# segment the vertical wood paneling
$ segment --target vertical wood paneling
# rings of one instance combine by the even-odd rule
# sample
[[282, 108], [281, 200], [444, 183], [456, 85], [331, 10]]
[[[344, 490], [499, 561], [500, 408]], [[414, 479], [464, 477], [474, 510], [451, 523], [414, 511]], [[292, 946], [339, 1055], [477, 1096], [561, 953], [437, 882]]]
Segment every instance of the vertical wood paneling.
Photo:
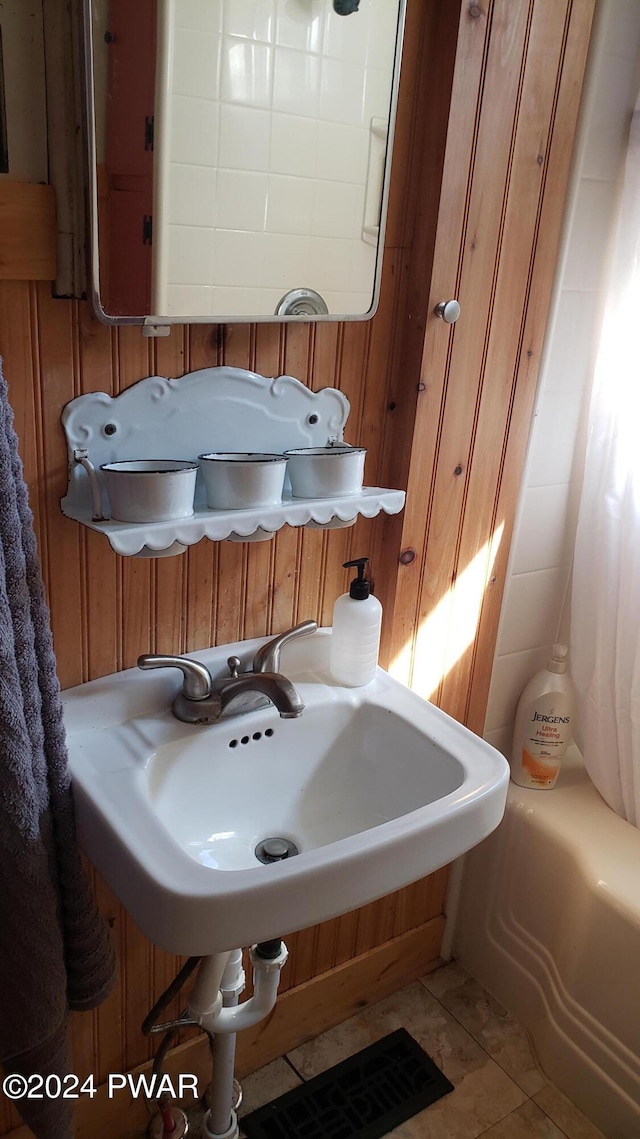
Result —
[[[420, 77], [414, 89], [410, 112], [414, 127], [409, 150], [413, 174], [400, 209], [402, 225], [390, 227], [398, 243], [385, 251], [384, 271], [394, 280], [394, 318], [391, 325], [390, 363], [385, 404], [380, 473], [381, 485], [408, 487], [411, 458], [414, 465], [423, 454], [423, 476], [417, 480], [418, 500], [416, 523], [426, 513], [425, 490], [429, 484], [435, 456], [429, 456], [429, 438], [424, 426], [432, 419], [423, 407], [427, 393], [421, 368], [436, 244], [444, 250], [457, 248], [457, 242], [447, 241], [447, 228], [454, 231], [464, 223], [467, 174], [473, 151], [474, 124], [482, 90], [483, 63], [489, 23], [481, 5], [475, 5], [473, 17], [467, 5], [429, 4], [418, 36], [419, 48], [416, 61]], [[419, 574], [420, 560], [404, 570], [398, 583], [398, 549], [420, 549], [420, 530], [414, 539], [408, 516], [413, 500], [409, 497], [403, 518], [397, 517], [376, 530], [375, 563], [379, 572], [379, 592], [388, 616], [383, 629], [382, 657], [388, 662], [400, 646], [410, 643], [413, 632], [414, 609], [411, 600], [396, 593]], [[455, 295], [455, 278], [448, 267], [449, 278], [435, 283], [440, 300]], [[415, 456], [408, 441], [414, 432], [419, 441]], [[431, 221], [438, 213], [441, 195], [444, 204], [435, 227]], [[439, 92], [443, 101], [426, 95], [426, 91]], [[442, 108], [451, 101], [451, 114]]]
[[[436, 675], [434, 695], [454, 713], [481, 728], [515, 502], [545, 324], [593, 1], [582, 0], [501, 0], [473, 5], [411, 0], [380, 308], [372, 322], [318, 325], [192, 326], [154, 343], [130, 327], [112, 331], [93, 319], [85, 303], [52, 299], [47, 285], [0, 281], [0, 339], [39, 539], [63, 688], [132, 665], [144, 650], [179, 652], [278, 631], [308, 616], [329, 624], [334, 600], [347, 584], [342, 562], [361, 553], [370, 555], [378, 592], [385, 603], [385, 653], [419, 688], [425, 675]], [[58, 417], [65, 401], [87, 390], [117, 393], [147, 374], [173, 375], [222, 363], [251, 368], [266, 375], [293, 374], [314, 389], [338, 385], [351, 401], [348, 441], [368, 446], [367, 482], [409, 486], [404, 517], [359, 522], [352, 528], [325, 532], [284, 528], [271, 543], [199, 543], [181, 557], [154, 560], [117, 558], [102, 537], [82, 530], [60, 514], [58, 502], [66, 487], [66, 456]], [[140, 1034], [140, 1022], [179, 966], [176, 958], [151, 947], [97, 876], [94, 891], [118, 944], [122, 972], [113, 995], [95, 1014], [74, 1018], [76, 1070], [101, 1078], [146, 1060], [155, 1046]], [[291, 957], [282, 978], [285, 991], [443, 913], [445, 870], [361, 910], [287, 937]], [[479, 555], [480, 599], [468, 646], [459, 652], [466, 611], [465, 570]], [[452, 330], [431, 316], [433, 305], [457, 293], [463, 306], [460, 321]], [[490, 574], [485, 545], [501, 521], [505, 532]], [[18, 1122], [12, 1107], [0, 1106], [0, 1135]], [[398, 554], [409, 546], [417, 552], [413, 564], [398, 566]], [[436, 626], [429, 619], [446, 598]]]
[[[77, 315], [77, 306], [68, 304], [62, 320], [59, 308], [51, 296], [50, 284], [42, 283], [37, 288], [37, 335], [36, 339], [37, 367], [40, 372], [46, 371], [46, 383], [38, 382], [43, 429], [42, 458], [46, 474], [41, 483], [44, 499], [43, 526], [40, 530], [40, 545], [43, 563], [48, 569], [46, 575], [54, 641], [61, 679], [72, 674], [81, 660], [84, 672], [86, 668], [88, 626], [86, 593], [84, 589], [81, 569], [85, 535], [72, 532], [78, 528], [55, 524], [59, 503], [59, 486], [66, 476], [67, 458], [65, 440], [60, 438], [59, 419], [61, 406], [74, 397], [79, 385], [78, 369], [79, 365]], [[46, 544], [42, 539], [42, 531], [46, 528]]]
[[[155, 612], [153, 583], [154, 571], [154, 560], [142, 558], [121, 558], [122, 592], [122, 668], [133, 667], [139, 656], [155, 644], [154, 625]], [[116, 362], [117, 372], [114, 386], [117, 393], [124, 390], [143, 375], [152, 373], [151, 340], [141, 336], [139, 329], [129, 326], [118, 329]]]
[[[532, 0], [496, 0], [493, 7], [491, 36], [485, 74], [484, 95], [477, 129], [475, 155], [468, 182], [468, 211], [460, 248], [457, 293], [465, 318], [453, 332], [440, 431], [435, 438], [438, 457], [434, 477], [420, 600], [417, 613], [412, 672], [416, 684], [432, 695], [439, 695], [432, 678], [446, 675], [455, 617], [453, 584], [457, 574], [460, 519], [465, 512], [470, 456], [477, 431], [478, 409], [486, 366], [487, 338], [495, 312], [496, 329], [508, 315], [496, 308], [496, 276], [504, 230], [504, 198], [509, 182], [515, 128], [532, 7]], [[442, 635], [436, 638], [427, 619], [436, 606], [440, 610]]]
[[[82, 534], [84, 549], [82, 582], [88, 619], [86, 668], [83, 679], [109, 673], [122, 667], [122, 594], [120, 586], [122, 568], [121, 559], [91, 530]], [[116, 392], [116, 377], [115, 354], [117, 350], [117, 334], [93, 318], [87, 305], [76, 306], [78, 325], [78, 350], [77, 395], [83, 392], [104, 391], [113, 396]], [[70, 669], [61, 675], [61, 682], [64, 688], [78, 682]], [[65, 519], [62, 526], [72, 530], [72, 525]], [[54, 301], [55, 311], [64, 302]], [[59, 429], [52, 423], [51, 431]]]
[[[529, 0], [499, 0], [487, 8], [487, 16], [461, 25], [464, 43], [471, 37], [472, 43], [457, 60], [452, 101], [456, 108], [466, 105], [469, 72], [477, 75], [477, 89], [472, 104], [478, 108], [473, 118], [466, 110], [446, 152], [442, 193], [454, 196], [451, 211], [446, 211], [437, 235], [430, 310], [434, 296], [458, 296], [464, 316], [452, 330], [432, 316], [428, 322], [432, 335], [426, 337], [422, 376], [426, 389], [417, 409], [416, 423], [423, 445], [412, 461], [402, 544], [423, 551], [417, 565], [399, 577], [397, 611], [402, 620], [403, 678], [414, 681], [427, 696], [435, 695], [444, 666], [449, 615], [447, 599], [457, 547], [459, 519], [464, 502], [465, 471], [484, 357], [486, 328], [491, 315], [493, 270], [501, 229], [502, 207], [522, 65], [522, 53], [528, 28]], [[440, 605], [439, 637], [434, 636], [426, 617]], [[472, 50], [475, 67], [460, 69]]]
[[[186, 607], [186, 651], [193, 651], [207, 643], [212, 644], [221, 638], [216, 638], [216, 583], [219, 577], [220, 545], [216, 543], [203, 542], [189, 548], [186, 555], [186, 583], [188, 603]], [[226, 326], [210, 326], [200, 325], [184, 329], [185, 369], [191, 371], [220, 364], [222, 360], [222, 340]]]
[[[421, 375], [422, 385], [415, 418], [400, 546], [415, 551], [414, 561], [400, 568], [385, 648], [394, 672], [479, 732], [482, 726], [512, 525], [539, 362], [540, 342], [530, 348], [531, 329], [544, 334], [577, 111], [577, 90], [580, 85], [593, 9], [593, 0], [497, 0], [462, 12], [441, 197], [454, 208], [439, 210]], [[457, 295], [463, 312], [457, 324], [448, 328], [432, 314], [437, 301]]]
[[547, 141], [545, 187], [539, 210], [535, 260], [531, 268], [526, 311], [514, 383], [508, 435], [504, 441], [502, 477], [496, 498], [494, 517], [504, 522], [505, 533], [484, 598], [473, 654], [471, 682], [468, 687], [466, 721], [473, 730], [481, 732], [483, 728], [504, 582], [514, 517], [548, 314], [563, 216], [557, 204], [564, 200], [570, 167], [574, 134], [579, 105], [594, 5], [590, 0], [573, 1], [571, 9], [551, 133]]
[[[184, 556], [155, 559], [151, 564], [153, 582], [155, 591], [153, 609], [155, 615], [154, 628], [155, 638], [153, 650], [161, 652], [165, 643], [179, 647], [170, 651], [184, 653], [187, 649], [187, 587], [188, 563]], [[154, 374], [170, 377], [180, 376], [185, 370], [184, 328], [176, 328], [168, 338], [159, 338], [151, 344], [154, 348], [152, 370]]]
[[[450, 640], [445, 657], [439, 703], [459, 719], [464, 719], [467, 706], [469, 674], [469, 643], [460, 657], [460, 646], [475, 636], [484, 589], [493, 572], [491, 537], [494, 531], [501, 528], [504, 542], [504, 518], [494, 518], [494, 507], [501, 480], [503, 448], [481, 446], [484, 439], [508, 439], [514, 381], [527, 307], [529, 272], [525, 269], [535, 261], [539, 213], [545, 182], [548, 152], [571, 8], [554, 0], [538, 0], [532, 15], [513, 136], [503, 209], [502, 230], [494, 269], [493, 314], [488, 321], [485, 336], [485, 356], [479, 388], [475, 421], [465, 469], [465, 504], [458, 521], [458, 547], [456, 553], [456, 579], [474, 559], [482, 558], [482, 583], [475, 609], [468, 599], [468, 590], [454, 591], [450, 618], [460, 634]], [[455, 569], [450, 561], [436, 589], [447, 588]], [[474, 620], [473, 630], [466, 630], [465, 623]]]

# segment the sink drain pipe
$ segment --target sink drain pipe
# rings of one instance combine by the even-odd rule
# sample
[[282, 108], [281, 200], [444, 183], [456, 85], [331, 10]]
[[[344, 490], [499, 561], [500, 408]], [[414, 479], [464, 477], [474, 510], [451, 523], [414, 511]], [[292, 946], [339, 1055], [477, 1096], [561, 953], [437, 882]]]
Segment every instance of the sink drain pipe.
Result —
[[203, 958], [188, 1004], [188, 1014], [214, 1039], [212, 1049], [212, 1078], [209, 1110], [203, 1122], [202, 1139], [236, 1139], [239, 1133], [237, 1117], [233, 1105], [234, 1068], [237, 1032], [257, 1024], [269, 1014], [275, 1006], [281, 971], [288, 957], [287, 947], [279, 939], [252, 946], [250, 951], [254, 988], [253, 996], [240, 1005], [238, 1000], [246, 985], [241, 949]]

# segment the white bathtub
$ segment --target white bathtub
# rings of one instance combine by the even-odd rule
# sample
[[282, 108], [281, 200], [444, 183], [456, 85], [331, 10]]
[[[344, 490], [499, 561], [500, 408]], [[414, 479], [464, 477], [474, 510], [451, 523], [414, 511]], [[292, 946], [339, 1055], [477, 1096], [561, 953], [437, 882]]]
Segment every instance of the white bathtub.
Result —
[[529, 791], [511, 784], [505, 818], [498, 829], [466, 858], [459, 908], [454, 933], [454, 955], [529, 1030], [540, 1064], [549, 1076], [610, 1139], [637, 1139], [640, 1135], [640, 831], [617, 817], [595, 791], [574, 748], [567, 760], [554, 791]]

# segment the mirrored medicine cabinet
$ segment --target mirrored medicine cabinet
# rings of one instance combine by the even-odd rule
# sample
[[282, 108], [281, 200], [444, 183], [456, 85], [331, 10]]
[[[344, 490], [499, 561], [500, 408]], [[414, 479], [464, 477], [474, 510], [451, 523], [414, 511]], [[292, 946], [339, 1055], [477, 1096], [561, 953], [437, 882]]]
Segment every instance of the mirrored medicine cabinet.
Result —
[[406, 0], [135, 0], [84, 0], [92, 243], [92, 286], [97, 313], [108, 322], [156, 325], [189, 322], [367, 319], [373, 315], [378, 298]]

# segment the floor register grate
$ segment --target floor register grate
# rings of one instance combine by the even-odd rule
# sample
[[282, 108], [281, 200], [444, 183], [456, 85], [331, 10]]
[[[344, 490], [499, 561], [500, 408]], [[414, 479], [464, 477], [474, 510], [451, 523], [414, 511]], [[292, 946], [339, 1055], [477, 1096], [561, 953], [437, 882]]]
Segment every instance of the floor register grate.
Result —
[[399, 1029], [335, 1066], [251, 1113], [241, 1120], [241, 1128], [249, 1139], [378, 1139], [440, 1098], [453, 1090], [453, 1086], [405, 1029]]

